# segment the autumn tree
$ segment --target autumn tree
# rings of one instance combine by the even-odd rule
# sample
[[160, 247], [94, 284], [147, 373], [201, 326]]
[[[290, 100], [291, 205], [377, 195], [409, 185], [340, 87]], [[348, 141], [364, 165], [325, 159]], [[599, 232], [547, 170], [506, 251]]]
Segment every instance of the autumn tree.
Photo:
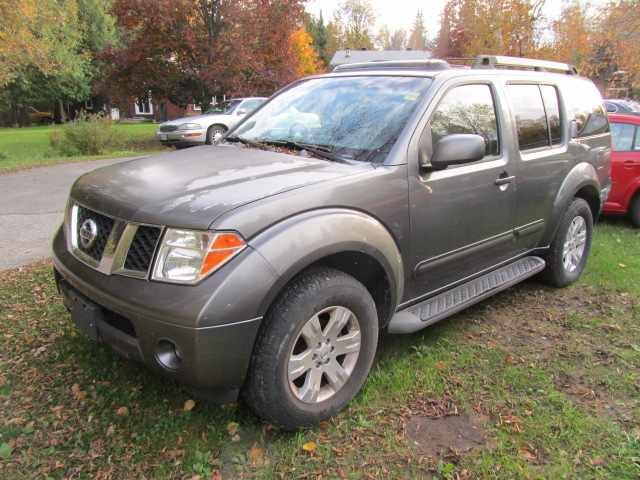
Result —
[[341, 32], [342, 36], [341, 40], [342, 48], [361, 49], [373, 49], [373, 42], [370, 33], [375, 21], [375, 14], [370, 0], [344, 0], [338, 9], [336, 18], [334, 21], [340, 25]]
[[300, 28], [291, 34], [290, 41], [298, 63], [296, 69], [296, 73], [300, 76], [311, 75], [317, 73], [321, 70], [322, 63], [318, 54], [313, 45], [313, 38], [304, 28]]
[[407, 44], [408, 48], [415, 50], [425, 50], [427, 46], [427, 31], [424, 23], [424, 19], [422, 11], [418, 10], [411, 30]]

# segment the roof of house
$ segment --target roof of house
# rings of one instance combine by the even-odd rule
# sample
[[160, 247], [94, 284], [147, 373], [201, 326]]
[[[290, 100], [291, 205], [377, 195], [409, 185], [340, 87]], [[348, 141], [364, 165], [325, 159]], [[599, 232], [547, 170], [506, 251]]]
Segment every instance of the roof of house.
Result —
[[374, 50], [338, 50], [334, 55], [330, 63], [333, 66], [341, 65], [351, 63], [355, 63], [375, 61], [394, 60], [415, 60], [432, 58], [431, 52], [418, 50], [386, 50], [382, 51]]

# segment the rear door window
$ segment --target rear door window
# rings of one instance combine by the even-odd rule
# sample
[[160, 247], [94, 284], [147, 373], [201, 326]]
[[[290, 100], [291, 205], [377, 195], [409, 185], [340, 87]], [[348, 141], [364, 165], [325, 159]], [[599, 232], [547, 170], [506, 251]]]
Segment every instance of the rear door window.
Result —
[[620, 123], [611, 123], [612, 147], [614, 151], [631, 151], [634, 144], [634, 134], [636, 138], [636, 147], [640, 147], [638, 136], [635, 125]]
[[636, 125], [635, 142], [634, 140], [633, 150], [636, 151], [640, 151], [640, 127], [639, 129]]
[[542, 97], [539, 87], [535, 84], [513, 84], [508, 86], [509, 95], [516, 121], [519, 147], [521, 151], [536, 149], [549, 146], [550, 145], [548, 124]]
[[486, 155], [491, 156], [498, 155], [500, 150], [498, 136], [498, 126], [493, 96], [490, 86], [486, 84], [474, 84], [455, 87], [446, 93], [433, 114], [430, 122], [431, 126], [432, 140], [434, 147], [441, 138], [453, 134], [474, 134], [482, 136], [485, 140], [486, 146]]
[[580, 138], [595, 135], [603, 134], [609, 132], [609, 124], [603, 104], [602, 99], [596, 87], [591, 82], [584, 80], [574, 80], [563, 91], [564, 97], [568, 99], [567, 106], [570, 120], [576, 121], [576, 138]]

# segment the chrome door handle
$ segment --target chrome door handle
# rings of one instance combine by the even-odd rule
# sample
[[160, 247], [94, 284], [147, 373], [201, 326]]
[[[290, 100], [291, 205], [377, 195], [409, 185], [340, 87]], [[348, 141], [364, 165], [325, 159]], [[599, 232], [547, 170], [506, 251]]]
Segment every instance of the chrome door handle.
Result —
[[516, 176], [501, 176], [495, 180], [495, 185], [499, 186], [503, 186], [511, 183], [515, 180]]

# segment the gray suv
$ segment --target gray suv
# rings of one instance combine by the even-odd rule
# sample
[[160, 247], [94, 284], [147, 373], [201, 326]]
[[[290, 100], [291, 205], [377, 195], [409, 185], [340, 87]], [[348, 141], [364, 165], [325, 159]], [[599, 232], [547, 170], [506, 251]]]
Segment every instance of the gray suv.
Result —
[[565, 64], [484, 55], [469, 68], [455, 68], [442, 61], [370, 63], [340, 67], [331, 73], [304, 79], [286, 87], [224, 137], [220, 143], [105, 167], [80, 177], [72, 187], [65, 221], [53, 240], [55, 277], [76, 326], [90, 337], [112, 346], [116, 351], [220, 401], [234, 401], [240, 395], [257, 415], [288, 430], [313, 424], [340, 411], [360, 391], [374, 360], [380, 332], [413, 333], [534, 275], [559, 288], [577, 281], [585, 266], [591, 245], [593, 226], [610, 189], [610, 127], [597, 88]]

